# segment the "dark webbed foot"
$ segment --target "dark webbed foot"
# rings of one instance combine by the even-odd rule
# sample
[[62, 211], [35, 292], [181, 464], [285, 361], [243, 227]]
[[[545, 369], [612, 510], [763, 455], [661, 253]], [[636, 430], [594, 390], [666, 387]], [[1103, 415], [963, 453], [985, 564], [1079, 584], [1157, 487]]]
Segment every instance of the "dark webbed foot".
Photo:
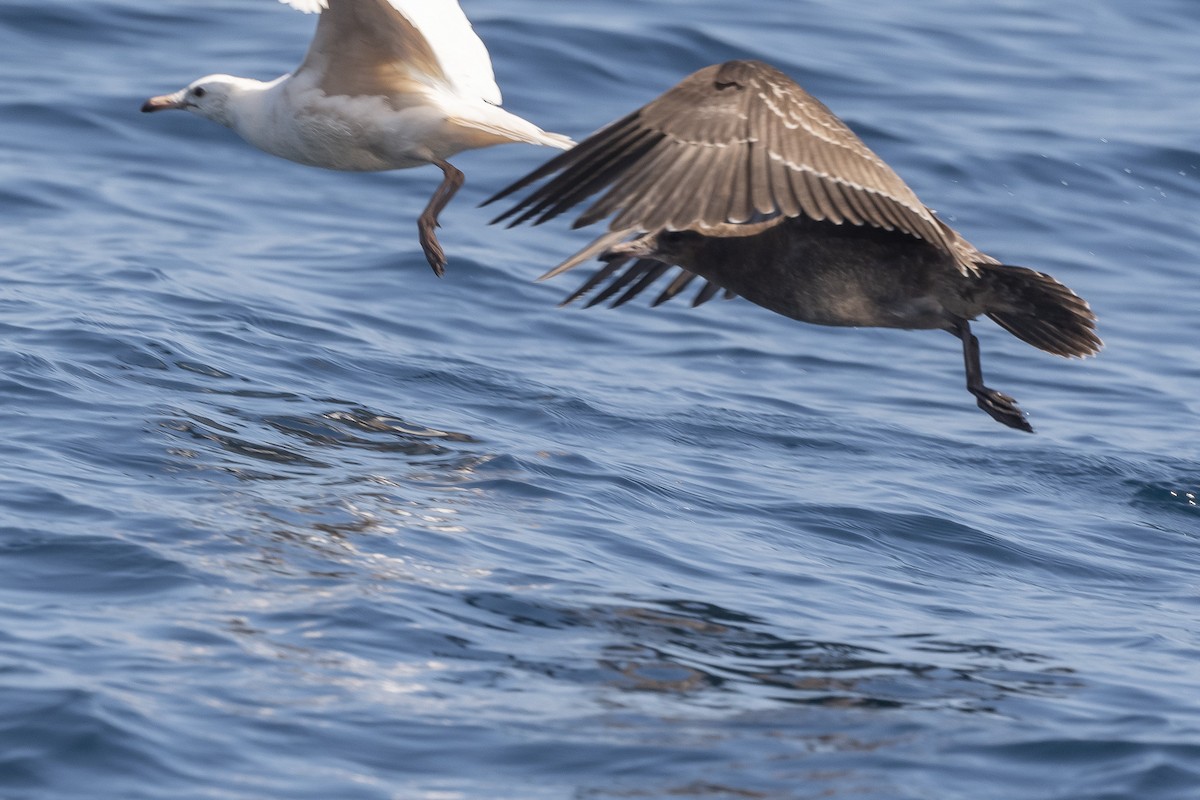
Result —
[[1031, 433], [1035, 432], [1032, 427], [1012, 397], [1008, 395], [981, 385], [976, 388], [968, 388], [977, 399], [977, 405], [994, 419], [1010, 427]]
[[444, 178], [418, 219], [419, 240], [428, 262], [436, 275], [442, 277], [447, 263], [444, 252], [436, 237], [435, 230], [439, 225], [438, 215], [463, 184], [464, 174], [444, 160], [437, 160], [432, 162], [443, 171]]
[[436, 218], [423, 216], [418, 219], [419, 240], [425, 256], [433, 271], [439, 277], [443, 276], [447, 262], [444, 252], [436, 236], [435, 230], [438, 225]]
[[967, 388], [976, 398], [978, 406], [995, 420], [1012, 428], [1032, 433], [1033, 429], [1012, 397], [985, 386], [983, 381], [978, 340], [970, 331], [969, 324], [966, 320], [961, 320], [948, 330], [962, 340]]

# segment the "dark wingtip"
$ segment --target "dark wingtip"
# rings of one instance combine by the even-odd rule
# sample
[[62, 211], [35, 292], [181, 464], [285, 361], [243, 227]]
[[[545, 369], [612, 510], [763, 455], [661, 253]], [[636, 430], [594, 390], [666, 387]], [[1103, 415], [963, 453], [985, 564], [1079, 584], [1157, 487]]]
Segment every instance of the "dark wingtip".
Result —
[[[478, 207], [484, 207], [505, 198], [562, 169], [575, 157], [575, 150], [571, 149], [560, 153], [545, 162], [540, 166], [497, 192], [480, 203]], [[494, 224], [505, 219], [522, 208], [529, 202], [529, 197], [492, 220], [489, 224]]]

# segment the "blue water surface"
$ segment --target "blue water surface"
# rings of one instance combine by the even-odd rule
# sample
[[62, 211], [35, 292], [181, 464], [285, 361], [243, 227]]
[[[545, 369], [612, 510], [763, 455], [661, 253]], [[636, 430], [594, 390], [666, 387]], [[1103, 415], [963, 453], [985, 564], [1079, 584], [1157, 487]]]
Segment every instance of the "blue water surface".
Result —
[[4, 0], [0, 19], [0, 798], [287, 798], [291, 799], [842, 798], [865, 800], [1190, 800], [1200, 796], [1200, 322], [1200, 59], [1200, 6], [1192, 0], [838, 2], [834, 0], [462, 0], [492, 54], [509, 109], [579, 139], [711, 62], [747, 56], [777, 64], [839, 113], [967, 238], [1001, 259], [1052, 273], [1093, 303], [1107, 347], [1098, 358], [1071, 362], [1039, 353], [987, 322], [977, 325], [990, 384], [1017, 397], [1039, 432], [1031, 436], [997, 425], [965, 393], [959, 344], [943, 333], [818, 328], [793, 322], [741, 301], [556, 310], [575, 279], [531, 280], [596, 234], [557, 224], [504, 231], [478, 202], [549, 157], [545, 149], [514, 145], [457, 156], [469, 182], [442, 217], [449, 272], [435, 279], [417, 246], [414, 221], [441, 176], [432, 168], [366, 176], [325, 172], [273, 159], [190, 114], [139, 115], [140, 102], [212, 71], [271, 78], [299, 63], [315, 20], [270, 1]]

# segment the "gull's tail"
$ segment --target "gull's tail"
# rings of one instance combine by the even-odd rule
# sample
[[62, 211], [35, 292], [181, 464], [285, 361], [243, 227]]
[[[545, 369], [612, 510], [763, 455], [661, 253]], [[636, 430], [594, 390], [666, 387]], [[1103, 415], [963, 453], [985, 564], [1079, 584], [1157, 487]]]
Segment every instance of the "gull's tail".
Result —
[[495, 140], [479, 144], [496, 144], [508, 142], [518, 142], [551, 147], [566, 150], [574, 146], [576, 142], [564, 135], [545, 131], [528, 121], [497, 106], [481, 105], [471, 105], [468, 113], [466, 109], [460, 109], [463, 113], [454, 114], [449, 117], [449, 121], [462, 127], [477, 131], [486, 136], [495, 137]]
[[1061, 356], [1078, 357], [1093, 355], [1101, 349], [1102, 343], [1095, 330], [1096, 319], [1087, 302], [1051, 276], [1025, 268], [1006, 265], [978, 263], [987, 293], [987, 316], [1018, 338], [1044, 351]]

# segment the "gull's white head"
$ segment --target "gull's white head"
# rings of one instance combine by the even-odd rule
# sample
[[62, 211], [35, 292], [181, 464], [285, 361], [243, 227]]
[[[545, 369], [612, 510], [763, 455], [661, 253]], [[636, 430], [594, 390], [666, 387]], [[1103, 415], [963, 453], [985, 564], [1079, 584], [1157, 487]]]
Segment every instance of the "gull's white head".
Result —
[[148, 99], [141, 108], [144, 113], [171, 109], [182, 109], [227, 126], [233, 126], [232, 107], [240, 95], [251, 88], [262, 85], [260, 81], [220, 74], [215, 74], [198, 79], [177, 92]]

